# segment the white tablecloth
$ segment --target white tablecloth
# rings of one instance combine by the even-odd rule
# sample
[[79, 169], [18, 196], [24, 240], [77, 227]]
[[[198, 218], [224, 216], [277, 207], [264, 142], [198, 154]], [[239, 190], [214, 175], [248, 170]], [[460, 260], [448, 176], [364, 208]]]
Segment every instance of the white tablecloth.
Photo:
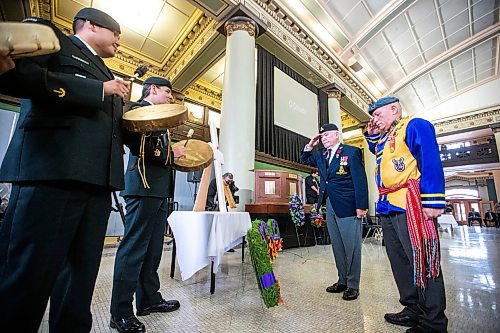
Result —
[[438, 224], [441, 226], [445, 225], [449, 225], [452, 227], [458, 227], [458, 224], [455, 219], [453, 215], [448, 214], [444, 214], [438, 217]]
[[212, 212], [174, 211], [168, 218], [169, 224], [173, 232], [175, 239], [177, 251], [177, 260], [181, 273], [182, 281], [188, 279], [198, 271], [208, 265], [210, 261], [214, 261], [213, 273], [217, 273], [220, 262], [222, 257], [226, 251], [240, 243], [242, 238], [251, 227], [251, 221], [249, 213], [245, 212], [226, 212], [228, 213]]

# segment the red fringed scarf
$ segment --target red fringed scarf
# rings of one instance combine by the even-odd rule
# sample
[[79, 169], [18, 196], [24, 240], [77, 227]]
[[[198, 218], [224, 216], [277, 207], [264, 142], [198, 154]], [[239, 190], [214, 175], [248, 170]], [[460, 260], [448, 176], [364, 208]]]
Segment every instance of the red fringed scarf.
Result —
[[414, 285], [420, 288], [427, 288], [427, 277], [436, 278], [439, 276], [440, 268], [440, 262], [438, 246], [438, 239], [436, 230], [433, 219], [424, 220], [422, 209], [422, 204], [420, 194], [419, 181], [414, 179], [409, 179], [405, 184], [386, 188], [382, 187], [378, 188], [380, 195], [386, 195], [397, 191], [403, 188], [407, 188], [406, 205], [407, 223], [413, 252], [414, 266]]

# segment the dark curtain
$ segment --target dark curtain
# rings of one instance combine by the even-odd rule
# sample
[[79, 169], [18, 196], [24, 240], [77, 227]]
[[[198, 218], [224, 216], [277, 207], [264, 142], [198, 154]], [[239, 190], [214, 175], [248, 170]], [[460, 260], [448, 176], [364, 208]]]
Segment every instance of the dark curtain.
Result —
[[317, 95], [318, 99], [319, 112], [318, 117], [318, 129], [323, 124], [328, 122], [328, 107], [327, 94], [316, 87], [266, 50], [258, 45], [257, 65], [256, 118], [256, 129], [255, 144], [256, 150], [283, 159], [294, 162], [300, 162], [300, 153], [310, 139], [289, 130], [274, 125], [274, 67], [276, 67]]

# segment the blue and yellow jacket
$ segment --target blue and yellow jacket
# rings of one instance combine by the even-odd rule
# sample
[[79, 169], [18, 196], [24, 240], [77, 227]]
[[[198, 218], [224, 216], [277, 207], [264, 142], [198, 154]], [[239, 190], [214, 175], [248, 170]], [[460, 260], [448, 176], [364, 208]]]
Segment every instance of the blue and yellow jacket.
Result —
[[[376, 163], [375, 178], [378, 187], [391, 187], [403, 184], [409, 179], [420, 179], [420, 185], [422, 206], [429, 208], [445, 208], [445, 184], [444, 175], [434, 128], [432, 124], [426, 120], [418, 118], [411, 119], [403, 118], [392, 126], [390, 130], [384, 134], [365, 135], [370, 151], [376, 155]], [[404, 188], [387, 195], [380, 196], [377, 205], [377, 212], [381, 214], [389, 214], [395, 212], [405, 212], [406, 204], [406, 193], [408, 189]]]

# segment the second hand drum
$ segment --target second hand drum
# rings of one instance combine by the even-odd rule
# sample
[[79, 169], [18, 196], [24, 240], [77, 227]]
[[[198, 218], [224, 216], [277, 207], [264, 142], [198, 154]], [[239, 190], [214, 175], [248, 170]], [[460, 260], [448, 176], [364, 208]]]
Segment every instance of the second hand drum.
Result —
[[156, 131], [161, 131], [178, 126], [188, 119], [187, 107], [182, 105], [174, 104], [159, 104], [157, 105], [153, 105], [141, 107], [127, 112], [123, 115], [123, 126], [129, 131], [146, 133]]
[[186, 152], [185, 157], [175, 158], [173, 168], [180, 171], [189, 172], [201, 170], [208, 166], [213, 160], [213, 151], [210, 145], [204, 141], [193, 139], [187, 140], [183, 140], [178, 142], [173, 145], [173, 147], [182, 146], [186, 146]]
[[[160, 104], [156, 105], [153, 105], [141, 107], [127, 112], [122, 116], [122, 124], [125, 129], [134, 132], [142, 132], [140, 143], [138, 165], [138, 170], [145, 188], [150, 188], [146, 175], [146, 166], [144, 157], [145, 151], [145, 144], [148, 133], [159, 131], [164, 131], [177, 126], [181, 124], [188, 119], [188, 111], [186, 106], [175, 104]], [[170, 135], [168, 132], [168, 140], [170, 145]], [[171, 158], [167, 155], [167, 161]]]

